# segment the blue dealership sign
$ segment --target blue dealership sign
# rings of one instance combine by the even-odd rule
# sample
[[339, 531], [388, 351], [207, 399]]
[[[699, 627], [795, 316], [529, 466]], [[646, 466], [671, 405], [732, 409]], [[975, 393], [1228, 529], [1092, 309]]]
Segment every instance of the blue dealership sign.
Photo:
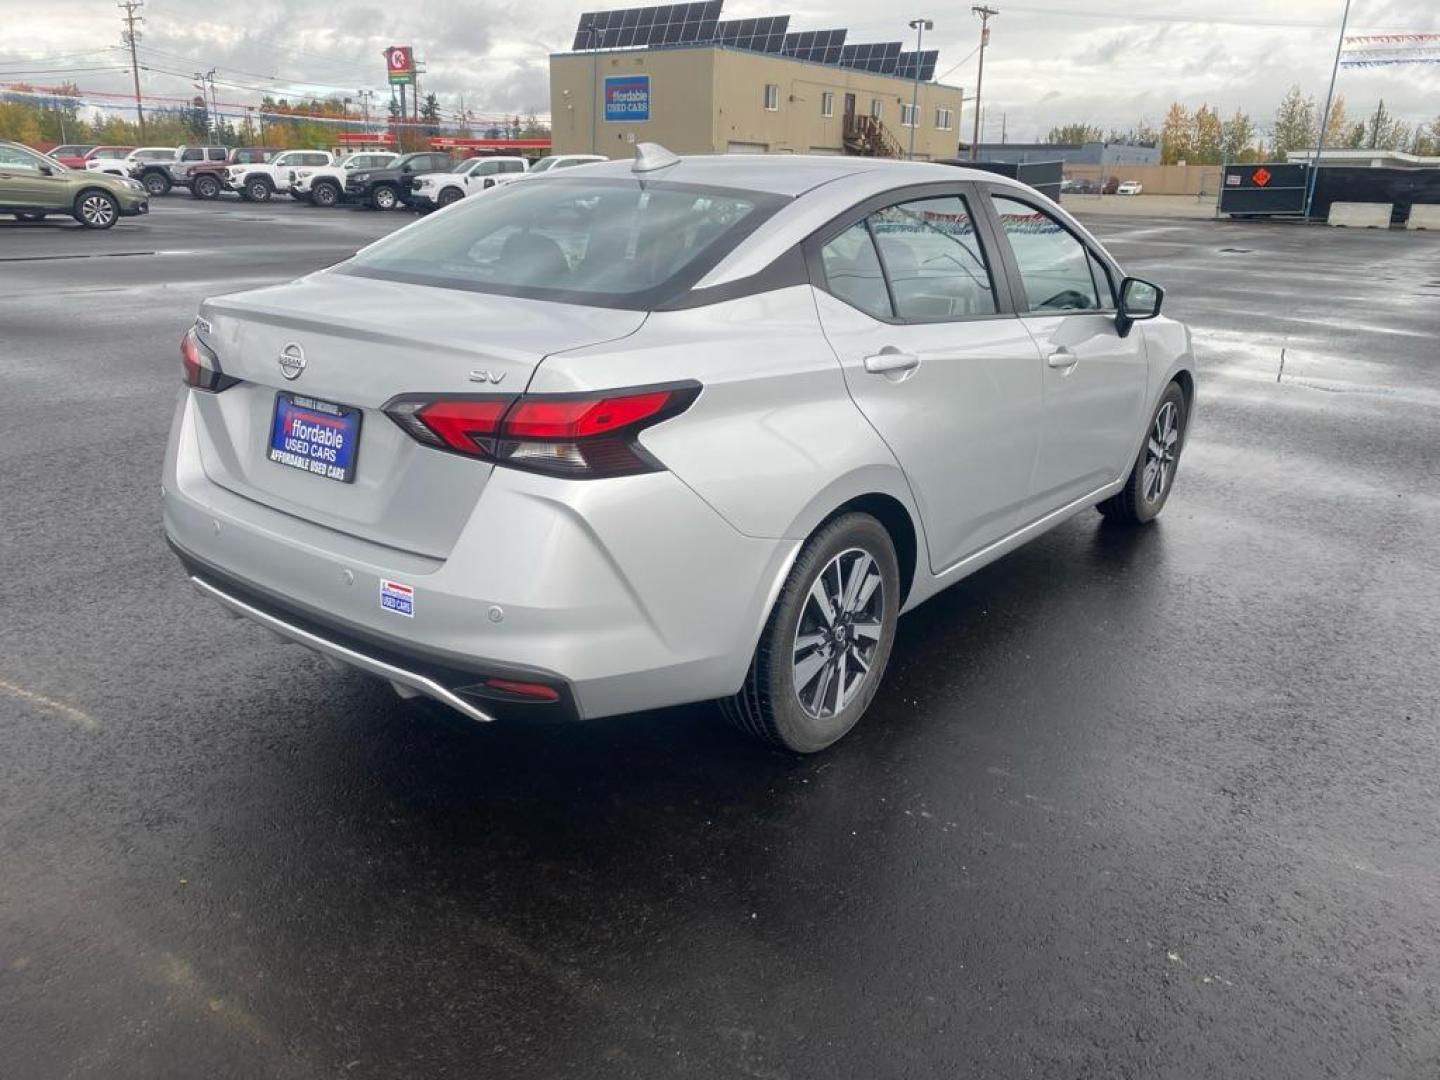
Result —
[[650, 77], [646, 73], [641, 75], [607, 76], [604, 80], [604, 119], [608, 122], [640, 122], [650, 120]]

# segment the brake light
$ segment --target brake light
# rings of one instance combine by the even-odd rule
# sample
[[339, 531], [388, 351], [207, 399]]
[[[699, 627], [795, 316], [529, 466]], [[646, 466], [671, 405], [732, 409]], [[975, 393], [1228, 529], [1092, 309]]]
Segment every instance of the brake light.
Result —
[[586, 479], [660, 471], [664, 467], [641, 447], [637, 437], [644, 428], [683, 412], [698, 396], [700, 385], [691, 382], [600, 393], [520, 396], [478, 395], [463, 397], [407, 395], [392, 400], [383, 410], [415, 440], [431, 447], [489, 460], [499, 465], [553, 475]]
[[182, 338], [180, 345], [184, 382], [191, 387], [217, 393], [241, 381], [222, 373], [218, 356], [199, 339], [193, 325]]

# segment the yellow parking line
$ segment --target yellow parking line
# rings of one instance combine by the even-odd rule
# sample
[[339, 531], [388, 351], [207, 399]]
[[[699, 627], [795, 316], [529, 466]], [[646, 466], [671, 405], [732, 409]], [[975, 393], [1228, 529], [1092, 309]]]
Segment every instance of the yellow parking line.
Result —
[[16, 697], [65, 716], [87, 730], [96, 730], [99, 726], [97, 721], [81, 710], [0, 679], [0, 689]]

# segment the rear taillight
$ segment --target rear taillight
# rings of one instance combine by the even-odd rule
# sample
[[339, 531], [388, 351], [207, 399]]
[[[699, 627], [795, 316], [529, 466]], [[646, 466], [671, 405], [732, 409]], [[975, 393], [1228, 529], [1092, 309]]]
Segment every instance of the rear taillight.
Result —
[[236, 384], [239, 380], [223, 374], [217, 355], [198, 338], [195, 328], [191, 327], [182, 338], [180, 345], [184, 382], [191, 387], [216, 393]]
[[664, 468], [637, 442], [640, 430], [681, 413], [699, 396], [700, 384], [690, 382], [599, 393], [512, 396], [492, 395], [449, 396], [404, 395], [385, 404], [384, 412], [415, 440], [432, 447], [492, 461], [499, 465], [559, 476], [587, 479], [659, 471]]

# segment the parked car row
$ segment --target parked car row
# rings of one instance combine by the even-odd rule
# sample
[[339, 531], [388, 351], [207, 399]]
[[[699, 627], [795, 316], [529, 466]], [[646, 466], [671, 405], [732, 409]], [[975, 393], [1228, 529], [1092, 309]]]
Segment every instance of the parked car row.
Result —
[[[585, 154], [551, 155], [533, 163], [519, 156], [482, 156], [456, 160], [451, 154], [438, 151], [408, 153], [361, 151], [340, 155], [325, 150], [210, 146], [142, 147], [65, 145], [46, 155], [15, 143], [13, 158], [34, 162], [31, 173], [50, 168], [55, 177], [71, 173], [70, 187], [83, 188], [86, 180], [94, 181], [103, 198], [113, 198], [116, 205], [86, 224], [99, 228], [101, 218], [111, 224], [121, 215], [148, 212], [148, 200], [184, 187], [196, 199], [213, 200], [228, 192], [247, 202], [265, 202], [281, 194], [325, 208], [349, 202], [384, 211], [404, 206], [423, 211], [445, 207], [463, 198], [548, 171], [607, 160], [601, 156]], [[29, 215], [68, 212], [56, 202], [61, 188], [57, 183], [44, 207], [0, 196], [0, 213], [20, 212]], [[146, 198], [136, 203], [136, 192], [143, 192]]]
[[1109, 176], [1102, 181], [1088, 178], [1063, 179], [1061, 183], [1061, 192], [1067, 194], [1104, 194], [1139, 195], [1144, 191], [1140, 181], [1130, 180], [1121, 181], [1119, 177]]

